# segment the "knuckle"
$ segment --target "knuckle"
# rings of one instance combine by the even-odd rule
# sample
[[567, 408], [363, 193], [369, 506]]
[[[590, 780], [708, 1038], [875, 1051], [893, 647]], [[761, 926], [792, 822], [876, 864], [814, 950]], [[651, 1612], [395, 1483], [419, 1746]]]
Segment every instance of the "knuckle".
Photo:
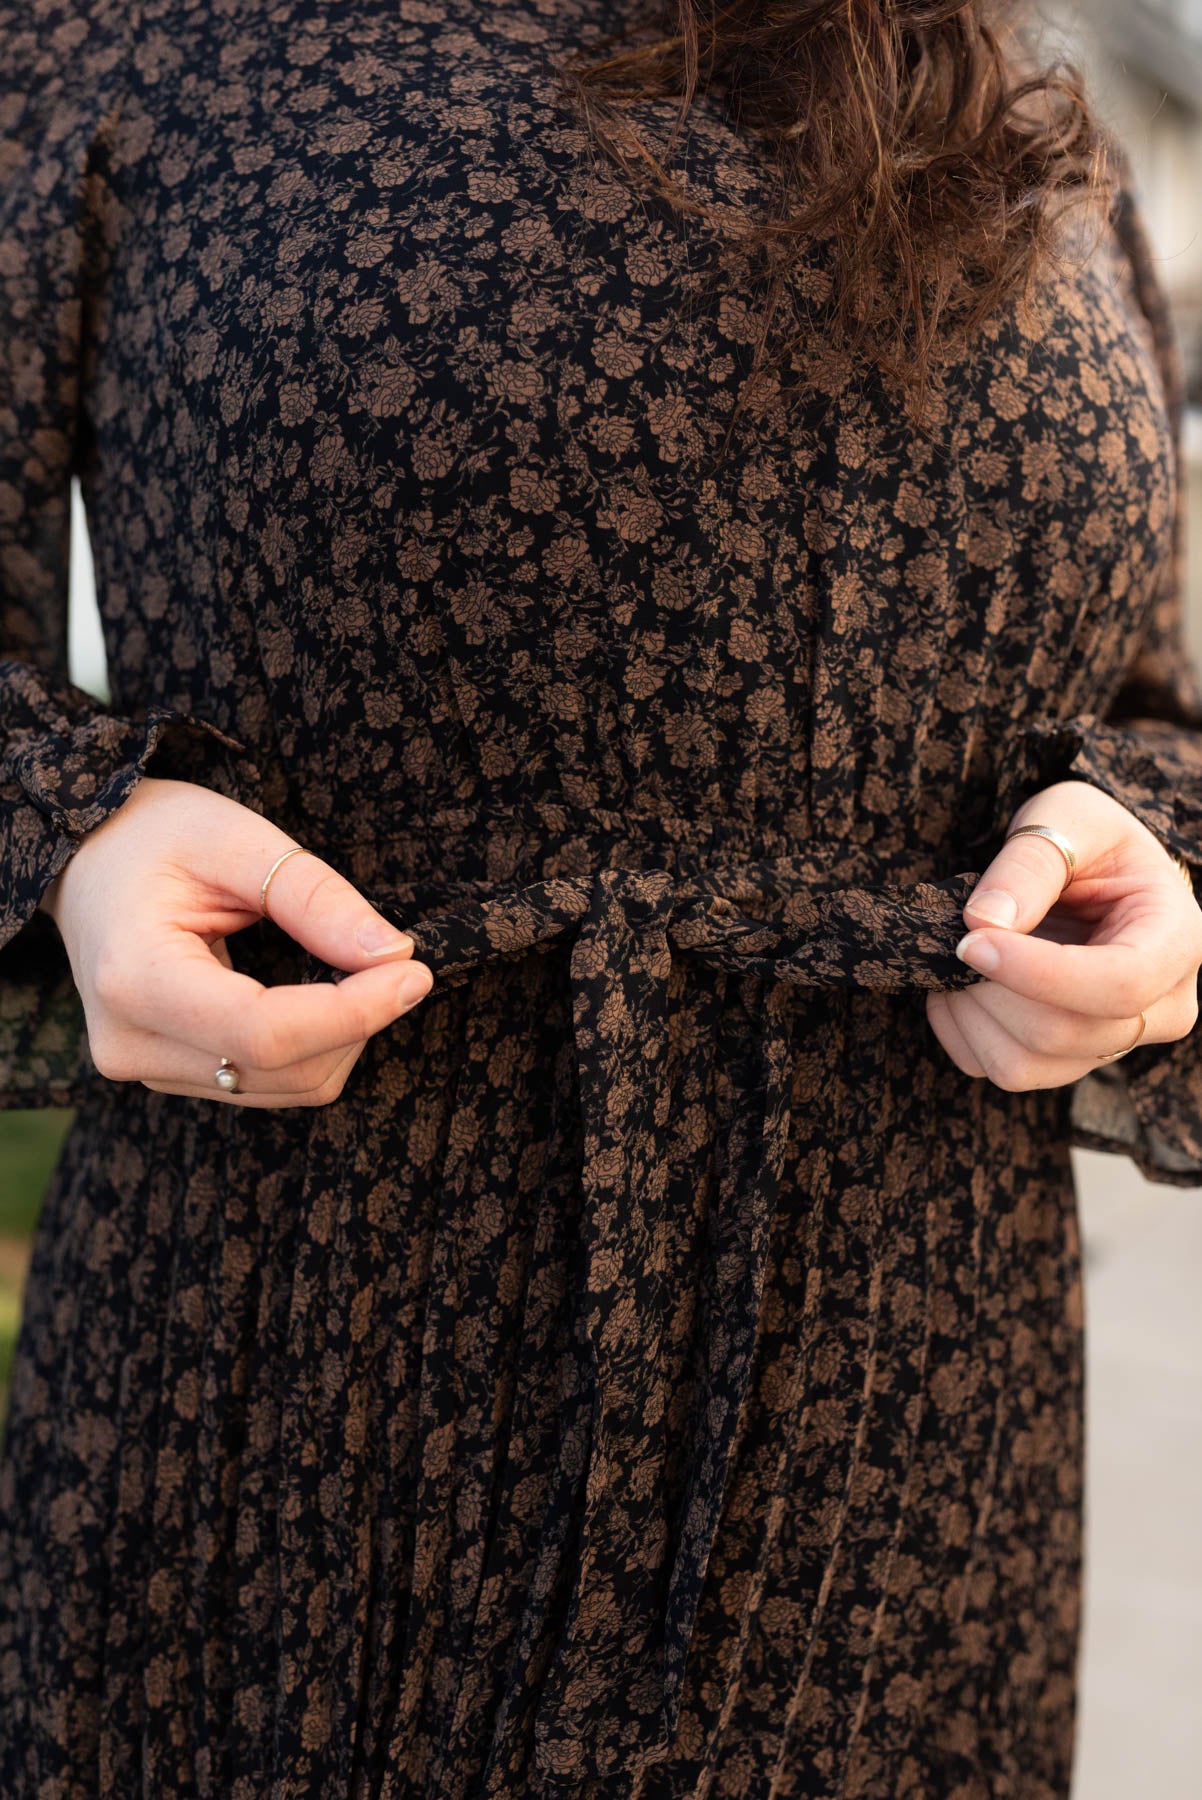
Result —
[[335, 1056], [324, 1059], [321, 1078], [313, 1084], [307, 1096], [307, 1104], [315, 1106], [326, 1106], [340, 1098], [344, 1091], [351, 1072], [358, 1061], [363, 1046], [359, 1045], [348, 1055], [346, 1051], [339, 1051]]
[[139, 1070], [127, 1046], [111, 1035], [102, 1032], [89, 1035], [89, 1049], [97, 1071], [103, 1078], [118, 1082], [130, 1081], [137, 1078]]
[[307, 1097], [307, 1103], [313, 1107], [327, 1106], [339, 1098], [343, 1090], [345, 1079], [343, 1074], [339, 1073], [332, 1076], [315, 1088], [311, 1090]]
[[[329, 912], [333, 904], [343, 897], [343, 892], [348, 886], [344, 878], [331, 868], [322, 865], [316, 880], [312, 882], [299, 904], [298, 921], [302, 925], [323, 912]], [[333, 900], [328, 898], [333, 889]]]
[[387, 1022], [381, 1016], [382, 1007], [378, 997], [374, 999], [361, 993], [346, 996], [344, 1004], [346, 1009], [340, 1020], [339, 1037], [345, 1040], [338, 1053], [345, 1054], [346, 1049], [353, 1045], [361, 1046]]
[[286, 1033], [278, 1023], [269, 1018], [251, 1018], [243, 1024], [238, 1032], [233, 1060], [244, 1062], [254, 1068], [271, 1071], [278, 1070], [293, 1060], [286, 1041]]
[[353, 1035], [352, 1042], [357, 1045], [362, 1045], [394, 1019], [395, 1007], [382, 1008], [379, 1003], [370, 1003], [360, 997], [347, 1020], [347, 1031]]
[[980, 1075], [980, 1067], [963, 1051], [941, 1021], [955, 1017], [955, 1003], [957, 996], [943, 993], [932, 993], [927, 1000], [927, 1015], [932, 1031], [945, 1055], [961, 1072], [974, 1078]]
[[1057, 1058], [1080, 1057], [1083, 1053], [1081, 1047], [1082, 1026], [1072, 1018], [1056, 1017], [1045, 1022], [1042, 1029], [1040, 1049], [1044, 1055]]
[[292, 1064], [280, 1075], [280, 1085], [289, 1094], [304, 1097], [321, 1085], [329, 1069], [329, 1057], [308, 1057]]
[[131, 989], [131, 979], [129, 967], [125, 958], [111, 953], [101, 954], [92, 972], [91, 985], [95, 997], [104, 1008], [113, 1011], [120, 1011], [128, 999]]
[[1067, 1022], [1063, 1028], [1055, 1033], [1051, 1041], [1045, 1046], [1041, 1046], [1045, 1055], [1056, 1060], [1074, 1062], [1089, 1061], [1094, 1053], [1088, 1039], [1093, 1023], [1087, 1020], [1079, 1023]]
[[1013, 1093], [1024, 1092], [1038, 1085], [1034, 1078], [1030, 1059], [1023, 1056], [1010, 1056], [994, 1057], [982, 1057], [982, 1063], [989, 1080], [1001, 1090]]
[[1141, 1010], [1147, 1011], [1156, 997], [1149, 989], [1147, 980], [1137, 972], [1119, 974], [1115, 979], [1110, 990], [1110, 997], [1114, 1005], [1114, 1016], [1134, 1019]]
[[943, 1023], [945, 1015], [941, 1004], [942, 996], [934, 994], [927, 997], [926, 1012], [932, 1034], [952, 1061], [958, 1063], [955, 1051], [949, 1042]]

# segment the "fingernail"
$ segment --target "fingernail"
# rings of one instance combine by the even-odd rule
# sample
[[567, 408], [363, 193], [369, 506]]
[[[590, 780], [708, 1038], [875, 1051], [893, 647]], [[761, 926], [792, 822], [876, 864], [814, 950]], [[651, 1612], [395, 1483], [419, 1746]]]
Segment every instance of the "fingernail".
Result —
[[991, 888], [978, 893], [974, 891], [966, 904], [966, 908], [992, 925], [1003, 927], [1012, 926], [1018, 915], [1018, 903], [1014, 896], [1006, 890]]
[[997, 968], [1000, 962], [1000, 954], [996, 946], [988, 939], [974, 933], [969, 933], [960, 940], [956, 947], [956, 956], [978, 972], [991, 972]]
[[432, 985], [432, 978], [424, 968], [414, 968], [407, 971], [399, 983], [396, 991], [398, 1005], [404, 1009], [410, 1008], [428, 993]]
[[379, 954], [414, 948], [414, 940], [381, 918], [372, 918], [365, 922], [357, 931], [357, 941], [361, 949], [372, 954]]

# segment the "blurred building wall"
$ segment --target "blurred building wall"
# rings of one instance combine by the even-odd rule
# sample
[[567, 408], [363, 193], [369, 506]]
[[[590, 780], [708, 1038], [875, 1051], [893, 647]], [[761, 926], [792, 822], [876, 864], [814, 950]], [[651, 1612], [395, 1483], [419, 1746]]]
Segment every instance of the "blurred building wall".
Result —
[[[1202, 1791], [1202, 1546], [1198, 1530], [1202, 1497], [1202, 1323], [1195, 1298], [1202, 1236], [1202, 1193], [1148, 1186], [1124, 1158], [1073, 1151], [1086, 1260], [1087, 1458], [1085, 1626], [1081, 1662], [1081, 1701], [1073, 1800], [1123, 1800], [1146, 1792], [1161, 1800], [1197, 1800]], [[1188, 633], [1195, 660], [1202, 670], [1202, 0], [1061, 0], [1052, 13], [1050, 0], [1042, 14], [1081, 64], [1101, 110], [1129, 150], [1166, 292], [1173, 307], [1193, 404], [1186, 425]]]
[[1105, 119], [1114, 127], [1130, 154], [1159, 262], [1159, 272], [1174, 309], [1192, 403], [1185, 431], [1188, 497], [1188, 623], [1192, 650], [1202, 668], [1202, 0], [1061, 0], [1044, 12], [1055, 34], [1062, 35], [1082, 66]]

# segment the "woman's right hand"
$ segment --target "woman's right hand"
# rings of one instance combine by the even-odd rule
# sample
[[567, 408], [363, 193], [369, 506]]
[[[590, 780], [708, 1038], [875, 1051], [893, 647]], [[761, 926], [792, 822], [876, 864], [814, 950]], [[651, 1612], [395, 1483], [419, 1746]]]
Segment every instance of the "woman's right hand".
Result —
[[[425, 996], [434, 982], [428, 966], [412, 961], [413, 941], [398, 932], [333, 868], [312, 854], [287, 858], [272, 879], [268, 900], [272, 922], [331, 966], [350, 971], [342, 981], [269, 987], [233, 969], [225, 937], [261, 918], [258, 894], [267, 871], [296, 841], [252, 810], [192, 782], [143, 777], [123, 805], [84, 838], [40, 904], [59, 927], [84, 1006], [91, 1052], [99, 1073], [114, 1081], [140, 1081], [151, 1090], [255, 1107], [321, 1106], [336, 1099], [368, 1039]], [[215, 1085], [214, 1074], [223, 1056], [239, 1070], [239, 1089], [228, 1095]]]

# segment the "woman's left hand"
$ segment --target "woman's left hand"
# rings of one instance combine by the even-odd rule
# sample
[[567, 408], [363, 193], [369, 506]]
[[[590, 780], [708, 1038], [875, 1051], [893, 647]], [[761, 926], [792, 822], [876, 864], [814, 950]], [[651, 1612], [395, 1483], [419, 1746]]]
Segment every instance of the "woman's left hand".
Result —
[[1189, 1035], [1198, 1018], [1198, 975], [1202, 960], [1202, 908], [1160, 842], [1132, 813], [1092, 784], [1064, 780], [1029, 798], [1014, 814], [1007, 831], [1024, 824], [1049, 825], [1067, 838], [1078, 860], [1070, 886], [1065, 858], [1052, 841], [1030, 833], [1006, 842], [985, 871], [963, 910], [968, 933], [957, 948], [963, 960], [987, 978], [963, 990], [929, 993], [925, 1007], [932, 1030], [954, 1063], [968, 1075], [987, 1078], [1007, 1092], [1066, 1085], [1097, 1067], [1109, 1053], [1131, 1045], [1146, 1015], [1139, 1045], [1175, 1041]]

